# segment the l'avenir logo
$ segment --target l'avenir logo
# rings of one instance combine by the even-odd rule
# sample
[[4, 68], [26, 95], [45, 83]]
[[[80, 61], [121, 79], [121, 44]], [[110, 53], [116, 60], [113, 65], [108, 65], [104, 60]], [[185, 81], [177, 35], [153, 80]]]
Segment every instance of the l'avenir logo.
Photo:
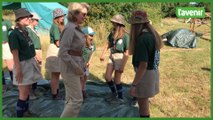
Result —
[[204, 18], [205, 16], [205, 11], [204, 7], [177, 7], [176, 10], [176, 16], [179, 18]]

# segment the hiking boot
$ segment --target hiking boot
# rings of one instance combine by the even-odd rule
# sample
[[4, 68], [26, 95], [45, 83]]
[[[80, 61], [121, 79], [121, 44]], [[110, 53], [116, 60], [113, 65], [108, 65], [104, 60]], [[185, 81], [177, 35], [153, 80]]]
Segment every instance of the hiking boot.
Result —
[[113, 100], [117, 99], [117, 94], [116, 93], [112, 93], [106, 97], [105, 99], [108, 103], [109, 102]]
[[31, 90], [29, 97], [30, 100], [34, 100], [38, 98], [38, 97], [33, 90], [32, 92]]
[[119, 98], [109, 101], [110, 104], [116, 105], [120, 105], [125, 103], [126, 102], [122, 99]]
[[133, 98], [132, 100], [131, 98], [130, 105], [131, 106], [137, 107], [138, 105], [137, 99]]

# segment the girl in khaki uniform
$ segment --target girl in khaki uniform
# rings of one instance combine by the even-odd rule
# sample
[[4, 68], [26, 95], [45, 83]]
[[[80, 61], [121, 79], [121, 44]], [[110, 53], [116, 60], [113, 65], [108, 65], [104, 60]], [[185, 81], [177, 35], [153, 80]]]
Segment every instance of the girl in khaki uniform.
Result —
[[159, 93], [159, 75], [158, 66], [160, 59], [160, 50], [162, 46], [162, 42], [160, 37], [159, 35], [152, 26], [149, 21], [146, 12], [141, 10], [135, 10], [134, 12], [133, 10], [129, 23], [131, 24], [130, 45], [129, 53], [133, 56], [132, 63], [134, 67], [134, 69], [136, 73], [133, 81], [132, 86], [130, 89], [130, 94], [135, 97], [137, 97], [137, 99], [139, 106], [139, 111], [140, 117], [150, 117], [149, 106], [149, 98], [153, 97], [157, 94]]
[[[40, 37], [39, 33], [36, 28], [36, 27], [39, 23], [39, 19], [40, 20], [42, 19], [35, 13], [30, 13], [34, 16], [31, 19], [30, 24], [31, 25], [27, 26], [27, 30], [29, 34], [29, 36], [32, 40], [34, 44], [34, 46], [36, 53], [35, 58], [37, 62], [39, 64], [39, 68], [41, 72], [42, 58], [42, 52], [41, 48]], [[37, 87], [37, 82], [33, 84], [32, 85], [32, 91], [30, 93], [30, 99], [36, 99], [37, 97], [35, 91]]]
[[[125, 23], [124, 18], [122, 15], [116, 14], [118, 15], [114, 15], [111, 20], [113, 26], [113, 30], [112, 31], [108, 37], [108, 42], [105, 46], [101, 56], [99, 60], [104, 61], [104, 55], [106, 51], [110, 48], [110, 52], [109, 61], [107, 65], [106, 73], [105, 74], [105, 78], [109, 87], [110, 88], [112, 93], [110, 97], [105, 100], [112, 102], [119, 103], [119, 104], [124, 102], [123, 97], [123, 91], [121, 81], [121, 76], [124, 70], [124, 68], [128, 59], [128, 52], [129, 36], [126, 31], [125, 28]], [[114, 82], [112, 79], [112, 75], [115, 70], [114, 77]], [[115, 81], [115, 86], [114, 84]]]
[[65, 88], [65, 106], [63, 111], [61, 115], [61, 117], [76, 117], [78, 116], [83, 99], [81, 89], [81, 85], [80, 78], [83, 77], [84, 73], [85, 64], [84, 60], [82, 56], [82, 51], [84, 47], [86, 38], [83, 32], [80, 27], [80, 23], [81, 25], [85, 20], [87, 13], [89, 9], [89, 5], [85, 3], [78, 3], [74, 2], [74, 3], [69, 4], [69, 8], [68, 21], [69, 21], [65, 27], [64, 30], [61, 35], [60, 47], [58, 56], [59, 58], [61, 76], [62, 76]]
[[21, 8], [15, 11], [16, 20], [14, 21], [16, 22], [16, 26], [14, 30], [12, 32], [9, 37], [9, 41], [10, 49], [13, 55], [14, 63], [14, 70], [13, 68], [14, 75], [13, 84], [18, 86], [19, 94], [19, 96], [16, 107], [17, 117], [26, 117], [26, 116], [29, 112], [28, 107], [29, 109], [28, 99], [29, 101], [29, 94], [31, 87], [31, 85], [37, 81], [38, 80], [42, 79], [42, 76], [40, 72], [39, 67], [35, 59], [34, 60], [35, 55], [35, 51], [33, 42], [29, 36], [28, 37], [28, 33], [26, 30], [26, 26], [28, 26], [31, 18], [33, 15], [23, 8]]
[[51, 73], [51, 86], [52, 98], [55, 99], [61, 99], [61, 97], [59, 95], [59, 80], [60, 74], [59, 63], [58, 54], [59, 48], [59, 44], [60, 36], [64, 28], [64, 17], [65, 15], [62, 9], [60, 8], [56, 8], [53, 12], [53, 19], [54, 17], [53, 23], [50, 30], [50, 44], [47, 51], [46, 62], [45, 67], [47, 71]]

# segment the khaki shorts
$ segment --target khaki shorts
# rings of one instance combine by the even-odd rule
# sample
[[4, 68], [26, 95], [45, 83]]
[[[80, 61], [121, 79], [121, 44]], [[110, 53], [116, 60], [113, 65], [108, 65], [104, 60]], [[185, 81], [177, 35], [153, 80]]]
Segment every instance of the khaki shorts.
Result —
[[21, 61], [20, 64], [22, 69], [23, 79], [22, 83], [18, 83], [16, 80], [16, 66], [14, 66], [13, 73], [13, 84], [16, 85], [30, 85], [38, 81], [38, 80], [42, 80], [43, 79], [41, 74], [39, 70], [39, 67], [35, 59], [34, 58], [30, 58], [32, 59]]
[[50, 44], [47, 51], [46, 62], [45, 67], [48, 72], [60, 72], [59, 64], [59, 60], [58, 55], [59, 48], [55, 46], [57, 45], [54, 44]]
[[159, 71], [157, 70], [158, 71], [152, 70], [146, 70], [146, 71], [144, 75], [140, 80], [136, 87], [136, 97], [141, 98], [148, 98], [153, 97], [157, 94], [159, 93]]
[[111, 54], [109, 59], [108, 64], [113, 64], [114, 70], [119, 70], [121, 66], [123, 63], [123, 53], [113, 53], [115, 54]]
[[10, 50], [8, 42], [7, 43], [3, 43], [2, 46], [2, 56], [3, 60], [9, 60], [13, 59], [13, 56]]

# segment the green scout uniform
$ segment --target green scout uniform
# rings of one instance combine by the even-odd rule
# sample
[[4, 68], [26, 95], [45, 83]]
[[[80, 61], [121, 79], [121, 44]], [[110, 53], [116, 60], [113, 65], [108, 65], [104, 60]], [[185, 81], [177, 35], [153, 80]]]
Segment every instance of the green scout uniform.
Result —
[[152, 33], [147, 32], [143, 32], [142, 35], [140, 35], [136, 41], [134, 55], [133, 53], [132, 63], [134, 67], [138, 68], [141, 61], [146, 62], [148, 63], [147, 70], [150, 70], [157, 69], [157, 67], [159, 63], [159, 51], [156, 51], [155, 46], [155, 40], [154, 35], [150, 34]]
[[8, 36], [12, 29], [12, 22], [11, 22], [7, 20], [3, 20], [2, 23], [2, 42], [5, 43], [3, 42], [8, 42]]
[[115, 41], [114, 40], [112, 32], [111, 32], [109, 36], [108, 35], [108, 39], [110, 50], [112, 54], [115, 53], [123, 53], [128, 49], [129, 43], [129, 35], [125, 33], [122, 39], [119, 39]]
[[41, 45], [39, 36], [38, 35], [35, 30], [33, 30], [29, 27], [27, 27], [28, 35], [32, 40], [34, 44], [35, 49], [41, 49]]
[[27, 60], [35, 56], [35, 51], [33, 42], [30, 38], [29, 36], [24, 36], [22, 32], [24, 31], [22, 31], [17, 28], [15, 28], [11, 33], [9, 36], [9, 44], [11, 51], [17, 49], [18, 49], [19, 55], [19, 59], [20, 61]]
[[53, 23], [50, 29], [50, 43], [56, 44], [56, 41], [59, 40], [60, 40], [60, 34], [61, 34], [59, 29], [57, 25], [54, 23]]
[[96, 46], [93, 42], [90, 47], [85, 47], [83, 50], [83, 57], [86, 63], [88, 63], [92, 54], [96, 49]]

